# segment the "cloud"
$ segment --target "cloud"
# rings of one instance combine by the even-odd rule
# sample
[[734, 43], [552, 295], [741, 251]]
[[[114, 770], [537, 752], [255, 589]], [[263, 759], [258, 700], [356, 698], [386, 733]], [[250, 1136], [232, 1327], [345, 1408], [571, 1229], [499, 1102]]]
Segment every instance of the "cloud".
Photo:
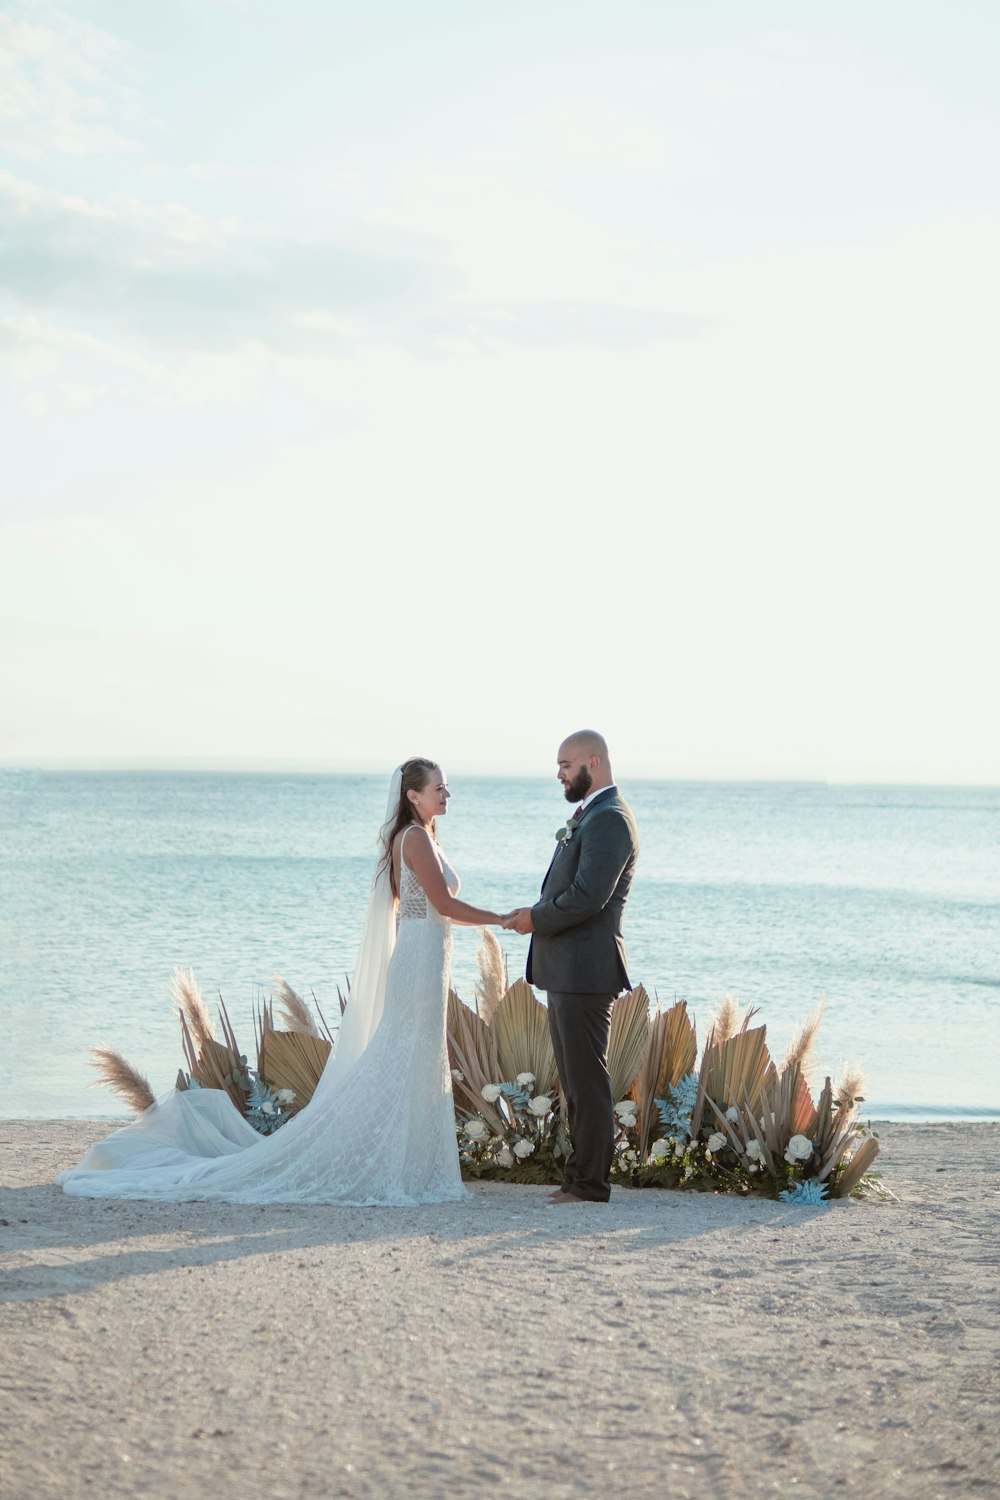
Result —
[[125, 345], [151, 351], [210, 351], [216, 355], [254, 343], [280, 353], [349, 352], [367, 344], [392, 345], [419, 355], [439, 354], [451, 346], [546, 348], [581, 343], [614, 350], [698, 335], [704, 320], [657, 309], [572, 298], [487, 302], [471, 298], [443, 240], [389, 227], [361, 226], [339, 238], [284, 237], [232, 219], [212, 219], [178, 203], [152, 204], [124, 195], [102, 202], [45, 188], [0, 171], [0, 275], [21, 316], [16, 337], [22, 349], [31, 342], [30, 313], [52, 324], [67, 324], [105, 346]]
[[125, 132], [138, 109], [128, 48], [108, 31], [44, 0], [14, 2], [0, 18], [0, 130], [7, 155], [33, 159], [49, 155], [76, 157], [135, 151], [136, 145]]
[[441, 259], [357, 250], [347, 241], [297, 239], [268, 234], [230, 220], [211, 220], [180, 204], [151, 205], [131, 197], [98, 204], [79, 196], [56, 193], [0, 171], [0, 270], [7, 291], [23, 309], [68, 315], [123, 333], [161, 347], [218, 347], [255, 337], [285, 347], [302, 337], [296, 314], [309, 308], [344, 313], [428, 298], [456, 287], [457, 274]]

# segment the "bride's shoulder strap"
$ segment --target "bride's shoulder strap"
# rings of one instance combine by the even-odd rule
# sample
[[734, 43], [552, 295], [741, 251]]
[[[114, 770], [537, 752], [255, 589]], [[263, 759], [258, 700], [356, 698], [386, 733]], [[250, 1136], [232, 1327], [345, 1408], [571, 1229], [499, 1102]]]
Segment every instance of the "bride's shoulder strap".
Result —
[[399, 850], [400, 862], [402, 862], [404, 845], [407, 836], [413, 829], [417, 825], [410, 823], [405, 827], [400, 836], [399, 843]]

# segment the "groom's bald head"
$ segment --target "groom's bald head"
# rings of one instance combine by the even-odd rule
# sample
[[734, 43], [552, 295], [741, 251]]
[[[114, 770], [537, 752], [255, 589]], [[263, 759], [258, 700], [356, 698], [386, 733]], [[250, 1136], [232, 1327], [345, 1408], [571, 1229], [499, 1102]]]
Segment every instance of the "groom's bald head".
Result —
[[568, 801], [581, 801], [590, 793], [613, 783], [608, 747], [604, 737], [592, 730], [581, 730], [570, 735], [560, 745], [557, 757], [557, 775]]
[[597, 758], [610, 767], [608, 745], [603, 736], [592, 730], [581, 730], [569, 735], [560, 748], [560, 756], [564, 750], [582, 759]]

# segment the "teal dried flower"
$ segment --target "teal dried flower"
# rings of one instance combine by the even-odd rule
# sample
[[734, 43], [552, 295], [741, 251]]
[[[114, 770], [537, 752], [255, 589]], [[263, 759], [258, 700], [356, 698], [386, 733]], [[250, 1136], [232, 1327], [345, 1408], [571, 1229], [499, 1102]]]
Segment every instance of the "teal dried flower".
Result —
[[248, 1075], [249, 1083], [246, 1116], [248, 1122], [262, 1135], [271, 1134], [287, 1121], [288, 1115], [276, 1093], [268, 1087], [258, 1075], [252, 1073]]
[[791, 1187], [780, 1192], [779, 1198], [786, 1202], [802, 1206], [821, 1206], [827, 1203], [827, 1186], [815, 1177], [795, 1183]]
[[654, 1100], [665, 1134], [669, 1135], [690, 1137], [690, 1125], [698, 1088], [698, 1073], [690, 1073], [667, 1089], [666, 1099]]

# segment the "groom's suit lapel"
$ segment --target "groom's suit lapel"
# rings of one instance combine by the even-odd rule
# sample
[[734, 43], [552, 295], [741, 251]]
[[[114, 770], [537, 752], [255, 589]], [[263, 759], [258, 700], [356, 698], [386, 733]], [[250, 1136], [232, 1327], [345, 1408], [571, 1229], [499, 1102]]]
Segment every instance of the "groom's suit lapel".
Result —
[[[580, 814], [577, 829], [593, 807], [597, 806], [604, 800], [615, 793], [616, 787], [609, 787], [600, 791]], [[564, 846], [558, 842], [542, 882], [541, 891], [544, 892], [549, 876], [556, 861]]]

